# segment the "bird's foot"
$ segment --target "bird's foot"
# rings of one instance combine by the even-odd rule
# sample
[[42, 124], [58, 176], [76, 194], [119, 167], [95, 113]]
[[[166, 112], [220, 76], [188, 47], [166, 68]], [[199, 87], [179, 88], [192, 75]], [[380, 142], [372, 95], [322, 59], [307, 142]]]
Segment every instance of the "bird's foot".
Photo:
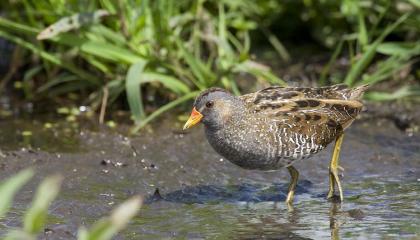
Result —
[[332, 194], [331, 196], [328, 195], [327, 197], [328, 201], [332, 202], [333, 203], [340, 203], [342, 202], [339, 195]]

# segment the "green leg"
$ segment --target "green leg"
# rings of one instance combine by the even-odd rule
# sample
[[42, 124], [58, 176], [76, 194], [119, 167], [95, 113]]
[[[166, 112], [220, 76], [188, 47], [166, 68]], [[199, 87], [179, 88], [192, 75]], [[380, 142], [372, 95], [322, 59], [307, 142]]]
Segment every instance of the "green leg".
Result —
[[329, 172], [329, 189], [328, 193], [327, 198], [332, 198], [334, 194], [335, 186], [336, 185], [337, 185], [339, 193], [340, 201], [343, 201], [343, 194], [341, 185], [338, 174], [339, 162], [339, 156], [343, 140], [344, 134], [341, 134], [336, 140], [332, 158], [330, 163]]
[[288, 166], [287, 168], [291, 177], [291, 181], [288, 188], [288, 194], [286, 199], [286, 203], [290, 205], [291, 203], [292, 205], [293, 201], [295, 190], [297, 183], [299, 175], [299, 172], [292, 166]]

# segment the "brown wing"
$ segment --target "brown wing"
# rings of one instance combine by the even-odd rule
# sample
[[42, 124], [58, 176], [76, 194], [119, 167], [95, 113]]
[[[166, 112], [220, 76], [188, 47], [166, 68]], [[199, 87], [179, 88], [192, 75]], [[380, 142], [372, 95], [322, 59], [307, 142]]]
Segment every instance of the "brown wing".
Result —
[[253, 113], [275, 119], [280, 117], [287, 113], [300, 118], [309, 119], [311, 116], [324, 115], [329, 119], [334, 120], [344, 128], [348, 127], [360, 112], [362, 104], [359, 100], [368, 86], [364, 85], [354, 88], [348, 88], [343, 84], [316, 88], [286, 87], [270, 87], [251, 94], [244, 95], [240, 97]]
[[[251, 114], [255, 114], [259, 117], [265, 118], [275, 122], [280, 126], [288, 129], [291, 133], [300, 135], [306, 139], [310, 139], [316, 144], [324, 147], [335, 139], [351, 124], [359, 113], [363, 104], [355, 100], [318, 99], [310, 98], [302, 99], [287, 99], [270, 103], [250, 104], [249, 107]], [[314, 149], [315, 152], [320, 149]]]
[[275, 120], [295, 119], [294, 125], [304, 124], [313, 124], [317, 121], [323, 119], [326, 121], [332, 120], [341, 125], [343, 129], [347, 128], [357, 116], [359, 114], [362, 107], [362, 103], [356, 100], [347, 100], [325, 99], [303, 98], [305, 99], [286, 99], [268, 103], [268, 102], [257, 104], [248, 104], [248, 109], [250, 109], [251, 113], [260, 115], [262, 117], [266, 117]]
[[256, 104], [273, 102], [289, 99], [302, 99], [306, 98], [325, 99], [348, 100], [358, 100], [362, 95], [368, 86], [364, 85], [354, 88], [349, 88], [344, 84], [335, 85], [323, 87], [310, 88], [300, 87], [283, 87], [275, 86], [264, 89], [254, 93], [247, 94], [240, 97], [246, 102]]
[[[291, 135], [296, 134], [303, 137], [307, 141], [316, 144], [311, 148], [310, 153], [314, 153], [320, 150], [319, 146], [326, 147], [330, 143], [334, 141], [338, 136], [342, 134], [344, 129], [343, 125], [336, 120], [326, 111], [321, 111], [314, 113], [308, 113], [304, 111], [299, 111], [295, 112], [285, 112], [281, 115], [277, 116], [278, 124], [288, 128]], [[297, 143], [300, 141], [296, 138], [295, 143]]]
[[366, 89], [366, 85], [351, 89], [348, 88], [344, 85], [334, 85], [334, 86], [315, 88], [294, 88], [272, 87], [254, 93], [241, 96], [241, 98], [245, 103], [252, 114], [275, 121], [279, 124], [289, 128], [291, 132], [300, 134], [308, 138], [314, 138], [315, 144], [325, 146], [332, 141], [344, 131], [355, 119], [360, 112], [363, 105], [358, 100]]

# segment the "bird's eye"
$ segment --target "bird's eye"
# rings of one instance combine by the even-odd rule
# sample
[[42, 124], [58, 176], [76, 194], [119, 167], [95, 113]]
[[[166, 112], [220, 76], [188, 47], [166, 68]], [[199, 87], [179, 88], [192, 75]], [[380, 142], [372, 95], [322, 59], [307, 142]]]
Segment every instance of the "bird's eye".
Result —
[[208, 101], [207, 103], [206, 101], [206, 107], [209, 108], [213, 107], [214, 103], [212, 101]]

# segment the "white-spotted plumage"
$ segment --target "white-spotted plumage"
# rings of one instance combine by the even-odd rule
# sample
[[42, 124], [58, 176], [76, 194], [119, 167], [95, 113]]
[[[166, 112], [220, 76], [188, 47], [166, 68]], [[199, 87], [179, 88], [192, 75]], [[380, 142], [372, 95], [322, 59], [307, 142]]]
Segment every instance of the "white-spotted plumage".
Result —
[[[361, 110], [362, 105], [359, 99], [367, 86], [351, 89], [347, 88], [342, 84], [328, 87], [316, 88], [291, 88], [271, 87], [258, 92], [236, 97], [221, 89], [210, 89], [200, 95], [196, 100], [194, 106], [202, 111], [206, 135], [209, 142], [217, 152], [232, 162], [244, 168], [253, 169], [272, 170], [291, 165], [294, 161], [307, 158], [320, 151], [342, 134], [344, 130], [352, 123]], [[215, 106], [211, 109], [207, 109], [204, 104], [209, 101], [213, 101]]]

